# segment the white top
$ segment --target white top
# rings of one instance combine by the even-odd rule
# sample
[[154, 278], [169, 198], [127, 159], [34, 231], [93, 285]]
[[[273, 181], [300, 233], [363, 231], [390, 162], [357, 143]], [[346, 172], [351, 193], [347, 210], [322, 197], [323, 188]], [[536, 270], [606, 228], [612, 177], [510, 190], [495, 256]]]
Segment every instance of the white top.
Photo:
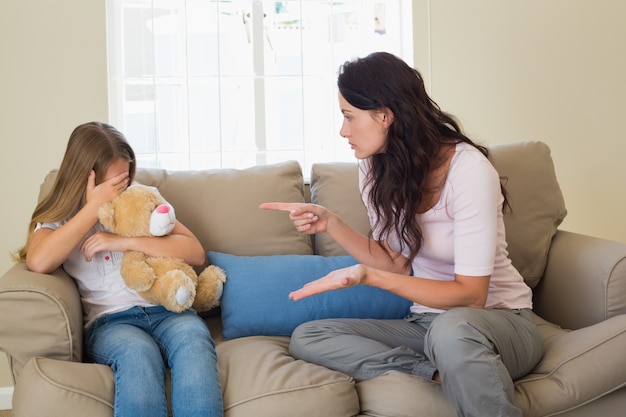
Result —
[[[109, 314], [126, 310], [134, 306], [154, 306], [145, 300], [135, 291], [126, 286], [120, 272], [123, 253], [119, 252], [102, 251], [95, 254], [91, 262], [86, 261], [84, 254], [80, 253], [80, 248], [84, 240], [98, 231], [106, 231], [100, 223], [96, 224], [69, 256], [63, 264], [65, 271], [77, 281], [78, 288], [82, 301], [85, 329], [98, 317], [104, 314]], [[67, 221], [47, 223], [38, 223], [35, 230], [43, 227], [55, 230], [62, 226]]]
[[[423, 236], [423, 246], [412, 263], [413, 276], [438, 280], [454, 280], [454, 273], [469, 276], [491, 276], [486, 308], [518, 309], [532, 307], [532, 291], [524, 282], [522, 277], [512, 264], [508, 256], [502, 210], [504, 198], [501, 192], [499, 175], [487, 158], [477, 149], [467, 143], [459, 143], [450, 164], [448, 175], [438, 203], [425, 213], [417, 215]], [[364, 189], [365, 174], [370, 168], [370, 160], [362, 160], [359, 179], [363, 200], [367, 208], [371, 224], [375, 225], [376, 213], [370, 208], [368, 199], [369, 189]], [[398, 237], [394, 231], [385, 239], [378, 228], [373, 228], [373, 239], [386, 240], [393, 249], [399, 250]], [[410, 312], [417, 313], [444, 311], [414, 303]], [[405, 248], [403, 253], [406, 257], [409, 251]]]

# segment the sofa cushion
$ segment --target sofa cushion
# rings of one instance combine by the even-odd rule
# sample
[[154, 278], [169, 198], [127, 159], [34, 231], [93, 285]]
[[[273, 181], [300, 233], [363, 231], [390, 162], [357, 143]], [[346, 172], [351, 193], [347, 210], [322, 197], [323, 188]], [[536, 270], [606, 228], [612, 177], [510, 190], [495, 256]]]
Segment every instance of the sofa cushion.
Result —
[[[354, 163], [318, 163], [312, 165], [311, 174], [311, 202], [326, 207], [335, 213], [354, 229], [367, 236], [371, 228], [366, 209], [361, 198], [358, 182], [358, 163]], [[317, 254], [324, 256], [332, 256], [347, 255], [347, 252], [325, 233], [315, 234], [315, 250]]]
[[222, 342], [217, 347], [218, 365], [223, 389], [225, 415], [229, 417], [292, 417], [296, 415], [311, 417], [347, 417], [359, 414], [359, 402], [352, 378], [342, 373], [296, 359], [290, 356], [288, 352], [289, 339], [285, 337], [254, 336]]
[[626, 344], [626, 315], [616, 316], [591, 326], [573, 331], [563, 330], [535, 315], [535, 319], [544, 342], [544, 356], [532, 372], [515, 382], [515, 402], [524, 412], [524, 416], [535, 417], [558, 414], [562, 411], [575, 409], [583, 406], [626, 385], [626, 356], [623, 351]]
[[[531, 373], [516, 381], [514, 385], [515, 404], [520, 408], [525, 417], [536, 417], [561, 414], [564, 410], [576, 410], [626, 385], [626, 357], [623, 353], [623, 347], [626, 343], [626, 315], [618, 316], [592, 326], [575, 331], [564, 330], [534, 315], [543, 340], [545, 352], [539, 364]], [[375, 378], [360, 382], [356, 386], [361, 403], [361, 414], [375, 416], [412, 416], [418, 408], [425, 416], [452, 417], [456, 415], [450, 403], [446, 398], [440, 385], [421, 378], [396, 372], [390, 372]], [[585, 412], [576, 415], [591, 415]], [[394, 390], [387, 390], [392, 385]], [[613, 360], [607, 361], [608, 356]]]
[[177, 216], [198, 238], [205, 249], [242, 255], [262, 255], [294, 253], [299, 254], [312, 254], [312, 244], [310, 236], [299, 234], [285, 213], [259, 210], [261, 202], [276, 201], [304, 202], [303, 179], [300, 165], [294, 161], [238, 169], [221, 169], [194, 171], [167, 171], [159, 169], [138, 169], [135, 181], [149, 185], [156, 186], [164, 197], [174, 206]]
[[513, 264], [520, 272], [529, 286], [534, 289], [543, 275], [547, 262], [548, 251], [558, 226], [564, 219], [567, 213], [560, 187], [557, 180], [549, 146], [536, 140], [511, 144], [490, 146], [490, 159], [502, 178], [511, 210], [505, 213], [504, 218], [509, 253]]
[[225, 340], [241, 337], [255, 335], [290, 336], [295, 327], [304, 322], [312, 320], [335, 317], [352, 318], [377, 318], [386, 319], [401, 318], [408, 314], [411, 302], [394, 294], [374, 287], [360, 286], [320, 294], [294, 302], [288, 298], [288, 294], [313, 280], [321, 277], [336, 269], [356, 264], [356, 260], [349, 256], [327, 257], [308, 255], [240, 256], [209, 251], [209, 260], [226, 271], [227, 278], [221, 302], [223, 336]]
[[452, 405], [446, 397], [439, 383], [421, 377], [395, 371], [391, 371], [377, 377], [359, 382], [356, 386], [361, 406], [361, 415], [374, 416], [412, 417], [417, 415], [415, 410], [419, 410], [419, 416], [436, 417], [456, 417], [457, 415]]

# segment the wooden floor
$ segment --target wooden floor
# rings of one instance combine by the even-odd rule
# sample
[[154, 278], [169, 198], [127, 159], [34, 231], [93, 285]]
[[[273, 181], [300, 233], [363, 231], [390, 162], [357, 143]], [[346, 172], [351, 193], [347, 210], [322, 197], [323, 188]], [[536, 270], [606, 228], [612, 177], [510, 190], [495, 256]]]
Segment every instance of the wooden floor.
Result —
[[11, 410], [0, 410], [0, 417], [12, 417], [12, 415]]

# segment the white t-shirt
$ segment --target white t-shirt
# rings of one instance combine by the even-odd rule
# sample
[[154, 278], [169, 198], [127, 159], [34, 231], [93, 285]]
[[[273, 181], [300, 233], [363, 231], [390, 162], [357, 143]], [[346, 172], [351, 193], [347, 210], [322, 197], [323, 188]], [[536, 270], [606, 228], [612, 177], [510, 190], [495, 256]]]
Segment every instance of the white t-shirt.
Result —
[[[80, 253], [82, 242], [97, 231], [105, 231], [105, 229], [99, 222], [92, 229], [72, 252], [63, 264], [65, 271], [77, 281], [78, 288], [82, 301], [85, 329], [98, 317], [104, 314], [109, 314], [126, 310], [134, 306], [154, 306], [145, 300], [135, 291], [126, 286], [120, 272], [123, 253], [106, 251], [98, 252], [90, 263], [86, 260], [84, 254]], [[35, 230], [42, 228], [57, 229], [63, 225], [66, 221], [47, 223], [38, 223]]]
[[[499, 175], [488, 159], [474, 147], [465, 143], [459, 143], [450, 164], [447, 178], [438, 203], [425, 213], [417, 215], [423, 236], [423, 245], [412, 264], [414, 276], [437, 280], [454, 280], [454, 274], [473, 276], [491, 275], [486, 308], [497, 308], [512, 309], [532, 307], [532, 291], [524, 282], [522, 277], [512, 264], [508, 256], [502, 210], [504, 198], [501, 192]], [[362, 160], [359, 178], [363, 201], [368, 209], [371, 224], [375, 225], [376, 215], [368, 202], [369, 189], [364, 189], [366, 172], [370, 169], [370, 160]], [[386, 240], [393, 249], [400, 250], [398, 238], [394, 231], [385, 238], [377, 228], [373, 228], [373, 239]], [[417, 313], [444, 311], [414, 303], [410, 312]], [[406, 257], [409, 251], [405, 248], [403, 253]]]

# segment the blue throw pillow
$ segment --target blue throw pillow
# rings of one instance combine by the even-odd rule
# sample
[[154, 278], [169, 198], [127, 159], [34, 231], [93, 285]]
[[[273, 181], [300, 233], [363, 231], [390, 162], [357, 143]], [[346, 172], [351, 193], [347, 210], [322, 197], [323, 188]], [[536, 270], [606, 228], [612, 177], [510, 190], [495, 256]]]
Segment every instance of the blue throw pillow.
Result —
[[227, 278], [221, 301], [221, 315], [223, 327], [223, 336], [225, 340], [254, 335], [289, 336], [299, 324], [312, 320], [328, 318], [359, 318], [400, 319], [408, 314], [411, 302], [394, 294], [374, 287], [360, 286], [318, 294], [295, 302], [288, 298], [288, 294], [309, 282], [325, 275], [333, 270], [356, 264], [356, 260], [350, 256], [325, 257], [314, 255], [239, 256], [209, 251], [208, 255], [211, 263], [220, 267], [226, 272]]

